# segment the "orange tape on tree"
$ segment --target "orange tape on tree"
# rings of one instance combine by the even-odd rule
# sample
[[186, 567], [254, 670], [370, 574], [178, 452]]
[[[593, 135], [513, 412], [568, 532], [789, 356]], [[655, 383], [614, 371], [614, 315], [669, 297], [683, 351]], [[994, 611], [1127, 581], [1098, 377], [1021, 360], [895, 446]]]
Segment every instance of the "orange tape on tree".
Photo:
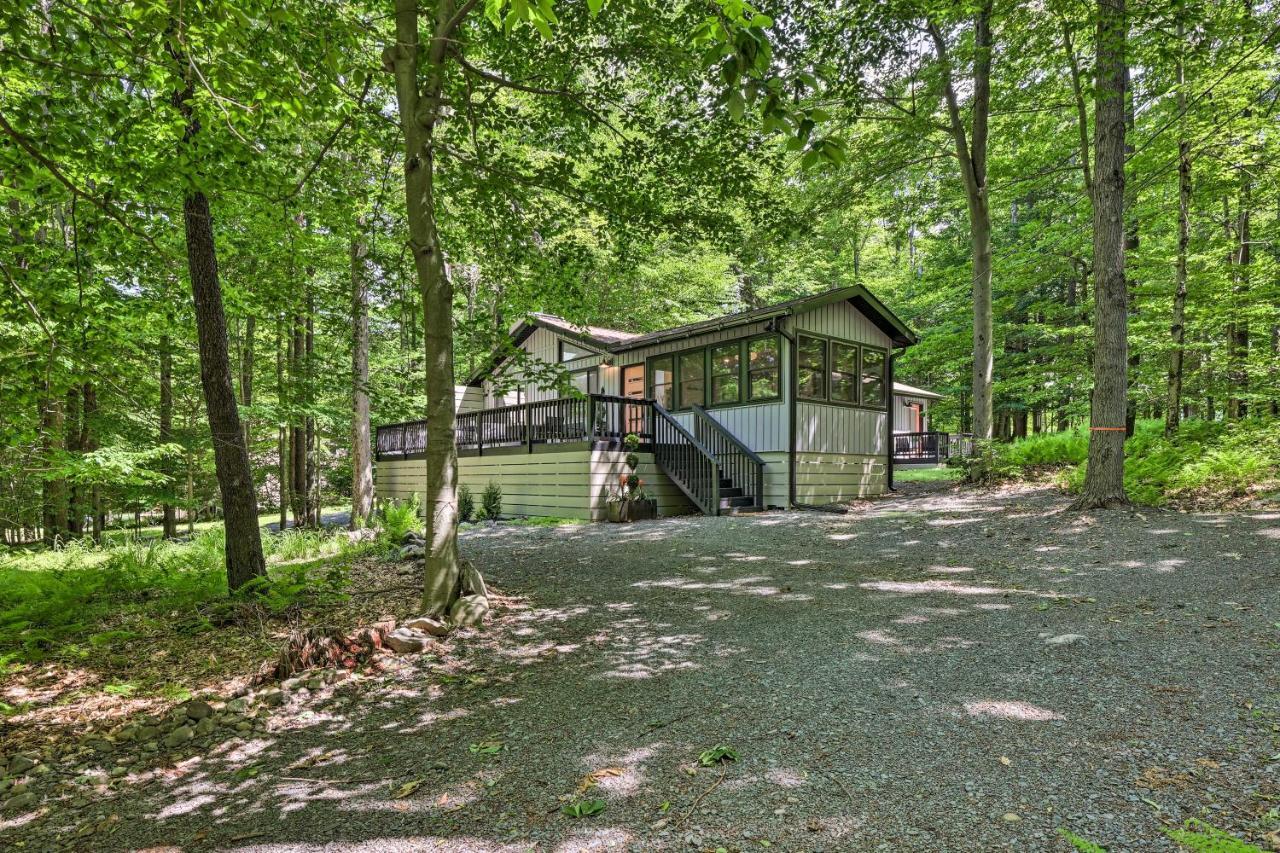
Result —
[[1127, 432], [1127, 427], [1090, 427], [1090, 431], [1122, 431]]

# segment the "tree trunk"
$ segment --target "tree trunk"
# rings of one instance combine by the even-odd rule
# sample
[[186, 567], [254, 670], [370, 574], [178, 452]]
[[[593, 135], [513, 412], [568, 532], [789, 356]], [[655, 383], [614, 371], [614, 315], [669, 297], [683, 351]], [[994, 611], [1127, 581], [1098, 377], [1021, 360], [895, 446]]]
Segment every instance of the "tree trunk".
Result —
[[1094, 382], [1091, 405], [1088, 463], [1083, 493], [1073, 505], [1077, 510], [1128, 504], [1124, 488], [1124, 450], [1127, 391], [1127, 299], [1125, 269], [1125, 126], [1126, 26], [1125, 0], [1098, 0], [1095, 106], [1093, 227], [1094, 233], [1095, 329]]
[[[227, 326], [217, 266], [215, 242], [209, 201], [201, 190], [188, 188], [183, 207], [186, 243], [197, 331], [202, 388], [215, 456], [215, 472], [223, 505], [228, 588], [233, 591], [267, 573], [258, 524], [255, 488], [232, 382]], [[173, 102], [186, 122], [182, 146], [186, 150], [201, 128], [190, 101], [195, 93], [187, 60], [174, 45], [182, 43], [177, 38], [168, 49], [188, 84], [173, 94]]]
[[[172, 371], [172, 353], [169, 335], [162, 335], [160, 341], [160, 400], [159, 423], [159, 443], [164, 444], [172, 443], [173, 438], [172, 420], [173, 416]], [[170, 500], [162, 503], [162, 537], [167, 540], [177, 536], [175, 506]], [[171, 461], [165, 460], [163, 471], [171, 479], [168, 488], [172, 489], [173, 466]]]
[[[74, 386], [67, 393], [64, 411], [64, 429], [65, 433], [64, 446], [68, 454], [79, 459], [84, 453], [83, 404], [79, 386]], [[85, 486], [73, 480], [67, 484], [67, 511], [66, 528], [69, 536], [80, 537], [84, 535], [84, 518], [86, 513]]]
[[973, 69], [972, 128], [971, 137], [966, 132], [954, 84], [950, 59], [942, 31], [930, 20], [928, 27], [942, 68], [945, 98], [950, 122], [950, 128], [965, 188], [971, 229], [973, 318], [973, 367], [972, 371], [973, 433], [977, 439], [991, 439], [993, 432], [993, 372], [994, 354], [991, 269], [991, 226], [986, 166], [993, 37], [991, 26], [992, 3], [988, 0], [979, 9], [975, 21], [975, 40]]
[[[240, 371], [240, 403], [247, 407], [253, 404], [254, 355], [256, 322], [255, 316], [251, 315], [246, 319], [244, 340], [243, 338]], [[243, 421], [243, 425], [246, 447], [252, 449], [252, 429], [250, 420], [246, 417]]]
[[[307, 293], [304, 346], [305, 396], [308, 412], [305, 423], [305, 452], [306, 518], [309, 527], [318, 529], [320, 525], [319, 488], [317, 454], [318, 456], [318, 438], [315, 418], [310, 412], [314, 402], [314, 319], [315, 309], [314, 296], [309, 286]], [[308, 269], [308, 281], [313, 272]]]
[[294, 410], [290, 418], [290, 454], [291, 458], [290, 493], [294, 527], [304, 526], [307, 522], [308, 488], [306, 469], [305, 417], [297, 411], [305, 401], [303, 359], [305, 348], [305, 335], [303, 318], [295, 313], [292, 322], [292, 336], [290, 346], [290, 396]]
[[[66, 533], [67, 493], [65, 480], [46, 473], [42, 486], [42, 515], [43, 537], [45, 544], [52, 545]], [[50, 393], [46, 384], [46, 392], [40, 402], [41, 441], [43, 463], [47, 467], [60, 462], [57, 458], [63, 450], [65, 437], [63, 423], [62, 400]]]
[[[95, 386], [90, 382], [85, 382], [82, 389], [82, 411], [80, 443], [82, 453], [90, 453], [98, 449], [98, 443], [94, 430], [98, 407]], [[97, 544], [101, 544], [105, 525], [105, 519], [99, 486], [95, 484], [90, 487], [87, 497], [87, 508], [92, 520], [92, 537]]]
[[[1140, 247], [1139, 221], [1137, 215], [1137, 181], [1125, 177], [1125, 252], [1132, 256]], [[1125, 115], [1126, 137], [1124, 150], [1126, 164], [1137, 150], [1131, 141], [1136, 125], [1136, 109], [1130, 73], [1126, 66], [1125, 77]], [[1126, 263], [1126, 287], [1129, 315], [1136, 318], [1139, 312], [1137, 297], [1138, 282], [1132, 275], [1133, 265]], [[1137, 401], [1133, 394], [1126, 392], [1126, 414], [1125, 418], [1126, 436], [1132, 436], [1136, 430], [1137, 410]], [[1141, 354], [1139, 349], [1130, 347], [1128, 359], [1128, 384], [1131, 389], [1136, 383], [1141, 365]]]
[[[287, 517], [290, 498], [290, 462], [288, 454], [288, 438], [286, 426], [282, 423], [278, 426], [277, 445], [277, 468], [279, 511], [278, 530], [283, 532], [287, 526]], [[285, 377], [286, 346], [283, 331], [284, 321], [282, 317], [277, 319], [276, 352], [276, 378], [277, 398], [282, 406], [287, 404]]]
[[405, 142], [406, 211], [411, 248], [423, 301], [427, 408], [426, 492], [425, 501], [427, 545], [426, 549], [423, 608], [429, 616], [443, 616], [460, 594], [461, 568], [457, 543], [457, 456], [454, 431], [452, 288], [437, 229], [434, 194], [434, 130], [442, 108], [441, 97], [455, 10], [453, 0], [440, 0], [436, 5], [433, 37], [422, 58], [426, 65], [424, 87], [418, 88], [419, 57], [418, 6], [416, 0], [395, 0], [397, 42], [385, 52], [394, 69], [400, 123]]
[[[225, 317], [217, 267], [210, 208], [204, 193], [195, 190], [184, 199], [184, 220], [199, 346], [202, 385], [214, 450], [215, 467], [224, 513], [228, 586], [233, 591], [266, 573], [257, 515], [256, 499], [249, 459], [232, 384]], [[188, 135], [196, 125], [189, 125]]]
[[1185, 63], [1181, 50], [1185, 40], [1185, 24], [1180, 15], [1178, 26], [1179, 53], [1176, 67], [1177, 101], [1180, 136], [1178, 144], [1179, 208], [1178, 233], [1175, 267], [1175, 281], [1170, 330], [1172, 344], [1167, 380], [1165, 436], [1173, 436], [1179, 428], [1180, 419], [1185, 346], [1185, 308], [1187, 296], [1187, 269], [1190, 238], [1190, 210], [1192, 194], [1190, 143], [1186, 136], [1185, 114], [1187, 106], [1185, 88]]
[[353, 530], [367, 525], [372, 518], [374, 484], [372, 472], [370, 406], [368, 392], [369, 368], [369, 286], [363, 260], [366, 248], [357, 236], [353, 236], [350, 245], [353, 338], [352, 343], [352, 505], [350, 526]]
[[1247, 315], [1249, 303], [1251, 250], [1250, 233], [1251, 189], [1246, 172], [1242, 167], [1238, 210], [1236, 220], [1236, 248], [1234, 254], [1234, 282], [1232, 294], [1232, 319], [1228, 331], [1228, 378], [1230, 393], [1227, 402], [1227, 418], [1240, 419], [1246, 416], [1249, 408], [1244, 396], [1248, 388], [1249, 321]]

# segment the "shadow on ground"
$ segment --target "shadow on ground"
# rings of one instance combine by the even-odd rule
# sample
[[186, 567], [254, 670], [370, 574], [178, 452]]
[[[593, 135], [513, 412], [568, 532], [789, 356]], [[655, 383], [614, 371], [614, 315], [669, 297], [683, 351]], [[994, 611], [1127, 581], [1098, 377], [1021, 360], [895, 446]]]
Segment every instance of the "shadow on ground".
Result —
[[[1262, 842], [1277, 798], [1280, 629], [1280, 519], [1268, 515], [1069, 514], [1061, 497], [1037, 488], [974, 493], [944, 488], [859, 506], [849, 515], [790, 513], [553, 528], [501, 527], [470, 532], [463, 546], [496, 585], [523, 600], [485, 633], [452, 641], [463, 668], [424, 658], [373, 681], [326, 686], [274, 715], [269, 731], [226, 743], [148, 776], [113, 782], [80, 810], [58, 805], [39, 818], [11, 818], [3, 831], [37, 849], [64, 828], [110, 821], [81, 845], [95, 849], [410, 850], [779, 849], [865, 850], [1071, 849], [1056, 832], [1061, 827], [1116, 849], [1174, 849], [1161, 830], [1196, 816]], [[700, 768], [698, 754], [720, 744], [739, 751], [739, 762]], [[561, 811], [566, 802], [603, 799], [603, 812], [576, 820]]]

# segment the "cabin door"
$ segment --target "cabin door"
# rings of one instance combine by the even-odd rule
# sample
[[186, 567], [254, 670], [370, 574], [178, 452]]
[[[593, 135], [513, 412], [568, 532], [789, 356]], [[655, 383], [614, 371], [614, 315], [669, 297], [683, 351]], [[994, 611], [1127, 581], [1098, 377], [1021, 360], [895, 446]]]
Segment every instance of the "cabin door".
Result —
[[[622, 393], [626, 398], [643, 399], [645, 390], [645, 366], [641, 364], [625, 366], [622, 372]], [[625, 431], [645, 437], [648, 433], [645, 422], [645, 407], [636, 405], [624, 405], [624, 415]]]

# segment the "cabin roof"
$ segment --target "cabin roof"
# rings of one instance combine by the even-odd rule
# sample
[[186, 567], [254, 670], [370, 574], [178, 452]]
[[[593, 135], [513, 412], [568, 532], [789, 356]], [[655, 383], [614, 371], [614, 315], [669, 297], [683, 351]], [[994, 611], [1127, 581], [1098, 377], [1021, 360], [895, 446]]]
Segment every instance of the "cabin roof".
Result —
[[895, 381], [893, 388], [895, 396], [917, 397], [934, 400], [944, 399], [943, 395], [930, 391]]
[[[577, 324], [558, 316], [541, 312], [532, 312], [512, 326], [509, 333], [517, 347], [540, 327], [547, 328], [601, 355], [624, 352], [642, 347], [694, 336], [706, 332], [746, 325], [845, 301], [859, 310], [898, 347], [910, 346], [919, 340], [914, 332], [862, 285], [854, 285], [666, 329], [648, 333], [633, 333], [605, 327]], [[468, 378], [467, 385], [476, 385], [501, 364], [505, 356], [496, 354]], [[931, 396], [930, 392], [923, 392], [923, 396]]]

